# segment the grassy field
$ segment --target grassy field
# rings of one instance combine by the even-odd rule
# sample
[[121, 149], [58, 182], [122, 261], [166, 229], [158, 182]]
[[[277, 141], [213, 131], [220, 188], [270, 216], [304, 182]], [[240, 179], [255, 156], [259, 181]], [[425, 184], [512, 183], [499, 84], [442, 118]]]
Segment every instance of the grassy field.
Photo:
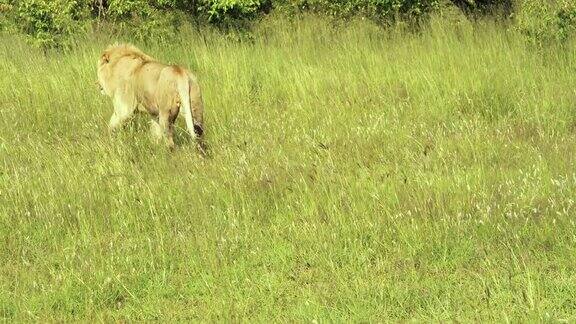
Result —
[[138, 117], [129, 127], [111, 138], [105, 128], [112, 111], [110, 100], [100, 94], [94, 83], [96, 58], [110, 40], [104, 37], [83, 41], [71, 53], [44, 55], [16, 36], [0, 36], [0, 280], [0, 319], [30, 321], [87, 319], [120, 320], [391, 321], [409, 320], [426, 321], [576, 321], [576, 45], [542, 49], [527, 44], [522, 36], [491, 24], [450, 26], [437, 20], [421, 33], [386, 32], [361, 21], [340, 28], [312, 19], [287, 24], [267, 22], [256, 29], [253, 40], [240, 42], [207, 30], [202, 36], [188, 31], [172, 46], [145, 45], [141, 48], [163, 61], [185, 64], [197, 73], [203, 87], [210, 158], [202, 159], [188, 139], [180, 119], [175, 152], [170, 153], [150, 139], [146, 116]]

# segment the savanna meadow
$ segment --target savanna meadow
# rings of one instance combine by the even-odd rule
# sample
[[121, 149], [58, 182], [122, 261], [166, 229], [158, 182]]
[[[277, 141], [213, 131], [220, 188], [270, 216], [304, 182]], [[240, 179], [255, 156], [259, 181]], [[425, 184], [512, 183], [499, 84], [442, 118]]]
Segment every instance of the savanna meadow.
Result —
[[[576, 315], [576, 3], [562, 0], [469, 1], [415, 0], [107, 0], [0, 0], [0, 320], [10, 322], [128, 321], [263, 322], [575, 322]], [[96, 62], [107, 45], [127, 41], [162, 62], [184, 65], [198, 77], [204, 101], [206, 155], [201, 154], [178, 117], [173, 151], [155, 142], [150, 135], [147, 115], [138, 115], [119, 132], [109, 133], [108, 122], [113, 110], [110, 98], [101, 94], [96, 84]]]

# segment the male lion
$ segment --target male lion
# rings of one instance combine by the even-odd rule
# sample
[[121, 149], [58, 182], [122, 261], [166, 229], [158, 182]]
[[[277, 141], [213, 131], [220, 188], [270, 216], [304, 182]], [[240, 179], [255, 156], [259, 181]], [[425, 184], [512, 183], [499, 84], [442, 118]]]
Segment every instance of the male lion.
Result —
[[179, 66], [160, 63], [134, 46], [126, 44], [108, 46], [99, 59], [97, 65], [98, 83], [103, 94], [113, 98], [114, 112], [109, 122], [110, 131], [116, 130], [138, 110], [149, 113], [153, 117], [152, 127], [158, 137], [164, 137], [170, 149], [174, 146], [173, 135], [174, 123], [181, 107], [182, 108], [188, 131], [193, 138], [200, 138], [203, 133], [203, 104], [199, 85], [195, 76], [188, 70]]

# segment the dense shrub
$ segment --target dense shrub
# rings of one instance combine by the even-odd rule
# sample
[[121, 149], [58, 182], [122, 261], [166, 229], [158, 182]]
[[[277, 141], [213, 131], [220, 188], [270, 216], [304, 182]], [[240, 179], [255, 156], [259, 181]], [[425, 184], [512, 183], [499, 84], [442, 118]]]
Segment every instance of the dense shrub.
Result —
[[487, 15], [491, 15], [500, 17], [505, 18], [510, 18], [512, 14], [514, 5], [513, 0], [451, 0], [451, 2], [463, 11], [467, 15], [471, 17], [475, 18]]
[[[308, 11], [341, 19], [353, 16], [362, 16], [382, 24], [402, 20], [418, 21], [443, 4], [451, 3], [457, 6], [469, 16], [476, 17], [480, 15], [495, 14], [514, 18], [516, 27], [532, 41], [541, 42], [548, 40], [566, 40], [576, 32], [576, 3], [571, 0], [514, 0], [491, 0], [235, 0], [0, 0], [0, 30], [14, 28], [23, 31], [35, 43], [45, 48], [64, 45], [76, 33], [86, 31], [93, 21], [106, 21], [141, 40], [152, 39], [159, 41], [178, 30], [181, 23], [188, 20], [198, 24], [211, 24], [226, 28], [244, 26], [250, 21], [272, 10], [295, 14]], [[518, 10], [514, 15], [512, 9]]]
[[6, 30], [10, 29], [13, 25], [14, 18], [12, 17], [13, 9], [13, 5], [10, 0], [0, 0], [0, 31]]
[[556, 23], [557, 27], [557, 37], [564, 40], [575, 34], [576, 34], [576, 4], [567, 5], [567, 4], [558, 10], [556, 14], [557, 19]]
[[134, 37], [140, 40], [154, 39], [157, 42], [161, 42], [177, 30], [183, 20], [179, 14], [181, 12], [172, 7], [177, 2], [164, 0], [151, 1], [133, 0], [109, 0], [105, 3], [102, 1], [93, 11], [93, 15], [97, 17], [101, 20], [105, 20], [113, 23], [119, 29], [130, 32]]
[[572, 37], [576, 34], [576, 4], [574, 1], [562, 0], [552, 0], [548, 1], [536, 0], [522, 0], [518, 2], [518, 11], [516, 19], [516, 28], [526, 35], [530, 41], [541, 44], [553, 41], [564, 41]]
[[[182, 21], [191, 18], [197, 23], [209, 23], [221, 26], [231, 26], [240, 21], [254, 19], [259, 13], [268, 11], [271, 7], [271, 0], [92, 0], [0, 0], [0, 18], [6, 17], [3, 21], [12, 21], [36, 44], [43, 47], [52, 47], [64, 45], [73, 33], [84, 31], [90, 20], [101, 20], [113, 22], [120, 29], [131, 32], [136, 38], [162, 40], [162, 38], [176, 31]], [[1, 23], [0, 28], [7, 29]]]
[[337, 18], [348, 18], [354, 16], [361, 16], [372, 20], [382, 24], [393, 22], [399, 19], [408, 19], [412, 20], [422, 18], [439, 4], [440, 0], [278, 0], [274, 2], [274, 7], [287, 8], [293, 12], [309, 11], [320, 14], [323, 14]]
[[106, 17], [118, 20], [140, 15], [147, 15], [152, 10], [165, 13], [171, 11], [177, 10], [185, 13], [189, 16], [197, 19], [217, 24], [228, 23], [235, 20], [246, 19], [251, 19], [264, 8], [269, 8], [271, 4], [270, 0], [166, 0], [109, 0], [103, 3], [102, 7], [105, 11]]
[[85, 22], [89, 16], [87, 8], [88, 0], [21, 0], [14, 3], [10, 10], [15, 18], [18, 26], [23, 32], [30, 36], [33, 42], [43, 47], [50, 47], [59, 46], [66, 43], [71, 35], [81, 30], [85, 30]]
[[264, 0], [207, 0], [200, 3], [200, 12], [205, 12], [208, 14], [208, 18], [210, 22], [227, 25], [235, 21], [254, 18], [260, 11], [269, 8], [272, 2]]

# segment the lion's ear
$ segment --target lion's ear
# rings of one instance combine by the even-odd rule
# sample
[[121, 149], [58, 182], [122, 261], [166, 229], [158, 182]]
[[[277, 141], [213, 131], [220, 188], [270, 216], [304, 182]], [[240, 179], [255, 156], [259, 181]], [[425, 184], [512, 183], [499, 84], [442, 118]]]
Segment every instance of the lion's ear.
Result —
[[109, 63], [109, 54], [103, 54], [101, 58], [104, 63]]

